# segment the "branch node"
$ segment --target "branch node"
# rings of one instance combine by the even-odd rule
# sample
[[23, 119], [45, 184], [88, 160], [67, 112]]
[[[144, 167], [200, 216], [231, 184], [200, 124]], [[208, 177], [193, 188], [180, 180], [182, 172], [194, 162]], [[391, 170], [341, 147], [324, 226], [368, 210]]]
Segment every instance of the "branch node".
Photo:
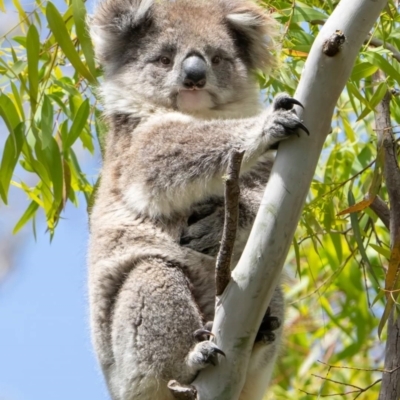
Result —
[[344, 34], [341, 30], [336, 30], [334, 34], [331, 35], [329, 39], [328, 39], [324, 42], [322, 50], [324, 54], [330, 57], [334, 57], [340, 50], [340, 49], [346, 40], [346, 38]]

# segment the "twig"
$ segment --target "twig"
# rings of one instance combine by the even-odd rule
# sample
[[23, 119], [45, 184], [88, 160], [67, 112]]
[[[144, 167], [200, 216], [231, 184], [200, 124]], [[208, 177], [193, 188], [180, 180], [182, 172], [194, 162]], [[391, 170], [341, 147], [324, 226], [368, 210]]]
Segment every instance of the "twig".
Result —
[[225, 213], [223, 233], [221, 244], [217, 258], [216, 265], [216, 295], [221, 296], [229, 282], [231, 277], [231, 262], [232, 254], [236, 237], [238, 219], [239, 197], [240, 193], [239, 180], [240, 167], [244, 155], [244, 151], [233, 150], [230, 155], [229, 162], [228, 171], [225, 182]]
[[377, 368], [370, 369], [366, 368], [349, 367], [345, 366], [338, 365], [334, 365], [326, 363], [320, 360], [317, 360], [317, 362], [326, 366], [330, 368], [328, 369], [346, 369], [355, 371], [372, 372], [392, 373], [398, 369], [399, 368], [397, 368], [393, 370], [388, 370]]
[[312, 374], [310, 375], [320, 379], [330, 382], [335, 383], [339, 385], [348, 386], [356, 389], [359, 391], [363, 390], [361, 387], [351, 384], [344, 382], [338, 381], [330, 378], [319, 376], [321, 375], [314, 374]]
[[356, 387], [357, 389], [339, 393], [327, 394], [313, 393], [307, 392], [301, 389], [297, 389], [300, 391], [310, 396], [321, 397], [329, 397], [340, 396], [344, 396], [357, 393], [357, 394], [354, 398], [354, 400], [362, 394], [378, 383], [381, 382], [381, 379], [376, 380], [376, 381], [364, 388], [359, 388], [355, 386], [325, 378], [317, 376], [319, 378], [336, 383], [349, 386], [352, 387]]
[[389, 231], [390, 229], [390, 211], [387, 205], [379, 196], [375, 196], [374, 200], [373, 201], [369, 206], [371, 209], [378, 217], [384, 224]]

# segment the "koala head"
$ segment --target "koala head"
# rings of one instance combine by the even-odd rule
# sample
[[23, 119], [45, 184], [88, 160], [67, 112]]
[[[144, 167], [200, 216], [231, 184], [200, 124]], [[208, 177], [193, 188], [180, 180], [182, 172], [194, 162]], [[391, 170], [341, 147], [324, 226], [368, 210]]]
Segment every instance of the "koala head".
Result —
[[105, 72], [105, 83], [102, 88], [107, 113], [140, 113], [145, 107], [149, 111], [158, 107], [189, 113], [200, 113], [206, 110], [222, 110], [229, 104], [243, 102], [249, 91], [254, 92], [253, 70], [269, 68], [274, 62], [270, 52], [275, 24], [263, 9], [250, 0], [106, 0], [101, 3], [89, 24], [97, 57]]

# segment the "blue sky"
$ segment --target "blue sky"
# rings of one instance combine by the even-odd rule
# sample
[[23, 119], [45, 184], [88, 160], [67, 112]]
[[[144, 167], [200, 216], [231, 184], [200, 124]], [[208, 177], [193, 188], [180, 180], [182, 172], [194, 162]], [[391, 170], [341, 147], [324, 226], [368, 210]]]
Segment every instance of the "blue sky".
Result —
[[[85, 258], [87, 237], [87, 217], [83, 206], [79, 209], [69, 206], [51, 244], [48, 237], [44, 232], [44, 224], [40, 224], [36, 243], [29, 228], [19, 245], [12, 270], [0, 287], [0, 400], [66, 400], [109, 399], [91, 347], [88, 319]], [[0, 207], [0, 227], [6, 220], [7, 208]]]
[[[22, 191], [11, 187], [9, 206], [0, 203], [0, 244], [13, 244], [15, 248], [10, 271], [4, 280], [0, 281], [0, 400], [104, 400], [109, 399], [90, 341], [87, 295], [86, 262], [86, 247], [88, 235], [87, 217], [84, 200], [78, 209], [69, 204], [57, 229], [53, 242], [49, 244], [49, 235], [45, 233], [45, 224], [42, 217], [37, 223], [37, 240], [36, 243], [30, 225], [15, 237], [11, 233], [13, 227], [29, 203]], [[79, 155], [83, 170], [88, 173], [88, 179], [93, 182], [99, 167], [98, 157], [92, 157], [85, 152]], [[17, 15], [10, 2], [6, 1], [7, 14], [0, 14], [1, 32], [5, 32], [17, 22]], [[0, 127], [0, 156], [8, 132], [1, 122]], [[18, 181], [22, 178], [26, 181], [23, 171], [20, 167], [14, 179]], [[20, 2], [28, 9], [32, 8], [32, 0], [24, 0]], [[27, 183], [32, 185], [31, 177], [27, 177]], [[55, 4], [59, 6], [64, 2], [56, 0]]]

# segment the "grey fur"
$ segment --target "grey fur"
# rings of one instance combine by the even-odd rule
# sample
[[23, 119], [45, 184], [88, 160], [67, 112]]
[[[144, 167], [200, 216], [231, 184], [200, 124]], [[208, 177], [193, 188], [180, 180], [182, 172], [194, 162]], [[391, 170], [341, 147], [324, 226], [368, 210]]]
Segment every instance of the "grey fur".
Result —
[[[89, 251], [89, 285], [91, 320], [93, 342], [113, 400], [171, 400], [166, 384], [170, 379], [189, 384], [201, 369], [214, 361], [217, 353], [213, 344], [207, 341], [198, 343], [193, 333], [214, 317], [214, 264], [222, 227], [223, 176], [226, 171], [230, 148], [245, 149], [241, 178], [240, 227], [235, 252], [236, 260], [242, 251], [259, 204], [272, 165], [267, 153], [270, 148], [295, 133], [301, 123], [295, 113], [279, 106], [283, 97], [277, 99], [270, 111], [261, 111], [258, 91], [251, 70], [273, 64], [268, 49], [274, 29], [273, 21], [251, 1], [205, 0], [200, 1], [180, 0], [171, 1], [107, 0], [99, 5], [90, 25], [97, 56], [105, 69], [105, 81], [102, 87], [105, 111], [110, 127], [100, 185], [91, 217], [91, 233]], [[257, 400], [261, 398], [270, 379], [282, 328], [275, 331], [277, 339], [272, 343], [256, 343], [241, 400]], [[182, 91], [183, 74], [181, 66], [184, 60], [194, 54], [206, 61], [207, 67], [207, 82], [203, 91]], [[278, 288], [270, 306], [272, 315], [283, 319], [283, 297]], [[161, 57], [167, 57], [172, 63], [165, 64]]]

